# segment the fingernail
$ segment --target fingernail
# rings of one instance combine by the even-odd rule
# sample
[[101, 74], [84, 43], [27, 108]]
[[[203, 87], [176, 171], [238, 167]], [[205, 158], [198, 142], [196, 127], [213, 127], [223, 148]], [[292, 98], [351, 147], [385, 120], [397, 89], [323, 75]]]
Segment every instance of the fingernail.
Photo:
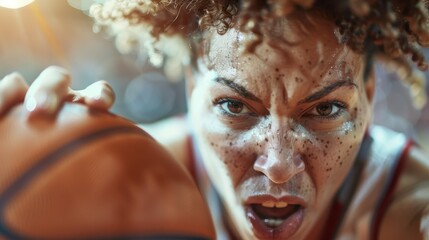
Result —
[[56, 96], [57, 95], [45, 93], [39, 93], [27, 99], [26, 98], [25, 105], [26, 109], [30, 112], [41, 111], [43, 111], [49, 114], [52, 114], [56, 109], [58, 104], [58, 100]]
[[94, 95], [93, 97], [93, 101], [104, 104], [108, 104], [109, 98], [108, 93], [104, 88], [100, 88]]
[[97, 91], [94, 95], [94, 100], [95, 100], [99, 101], [103, 99], [104, 97], [105, 92], [103, 88], [99, 88], [98, 90], [97, 88]]

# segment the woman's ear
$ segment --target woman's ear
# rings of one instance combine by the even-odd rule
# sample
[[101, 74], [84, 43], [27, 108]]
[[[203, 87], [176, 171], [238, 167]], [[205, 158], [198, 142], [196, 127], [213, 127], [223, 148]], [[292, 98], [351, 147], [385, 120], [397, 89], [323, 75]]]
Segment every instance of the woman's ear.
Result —
[[375, 74], [373, 70], [372, 72], [368, 77], [365, 82], [364, 81], [366, 95], [369, 103], [373, 103], [372, 102], [374, 96], [375, 90]]

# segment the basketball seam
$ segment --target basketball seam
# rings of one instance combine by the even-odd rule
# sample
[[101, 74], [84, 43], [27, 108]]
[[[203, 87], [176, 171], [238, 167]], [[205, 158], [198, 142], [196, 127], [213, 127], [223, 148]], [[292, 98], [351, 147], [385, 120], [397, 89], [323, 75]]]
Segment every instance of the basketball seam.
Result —
[[5, 207], [8, 203], [28, 182], [33, 179], [49, 167], [56, 163], [63, 156], [68, 154], [74, 150], [98, 138], [120, 133], [136, 133], [148, 136], [153, 139], [149, 134], [138, 128], [134, 127], [110, 127], [112, 128], [103, 129], [81, 137], [67, 143], [48, 155], [44, 157], [28, 170], [24, 173], [0, 195], [0, 234], [11, 239], [32, 239], [27, 237], [21, 236], [8, 228], [5, 222], [3, 214]]

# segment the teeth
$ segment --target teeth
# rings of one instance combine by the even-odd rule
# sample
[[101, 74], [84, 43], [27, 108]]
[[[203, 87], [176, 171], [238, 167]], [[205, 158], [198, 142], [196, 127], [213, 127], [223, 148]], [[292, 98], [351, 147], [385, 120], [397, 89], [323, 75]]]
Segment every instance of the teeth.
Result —
[[283, 208], [288, 206], [288, 203], [281, 201], [282, 202], [266, 201], [262, 203], [263, 208], [264, 207], [271, 208], [277, 207], [275, 208]]
[[265, 225], [268, 225], [266, 226], [274, 228], [280, 226], [283, 222], [285, 220], [279, 219], [264, 219], [263, 221]]
[[272, 208], [276, 205], [275, 204], [273, 201], [266, 201], [262, 203], [262, 205], [263, 207]]
[[284, 202], [278, 202], [275, 204], [276, 208], [283, 208], [288, 206], [288, 203]]

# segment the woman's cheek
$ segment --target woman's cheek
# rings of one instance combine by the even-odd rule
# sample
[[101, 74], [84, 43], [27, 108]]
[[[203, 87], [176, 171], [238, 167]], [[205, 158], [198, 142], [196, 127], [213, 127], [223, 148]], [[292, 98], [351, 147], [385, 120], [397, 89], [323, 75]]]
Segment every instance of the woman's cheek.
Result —
[[231, 179], [233, 185], [236, 186], [238, 185], [240, 180], [245, 173], [252, 167], [252, 163], [256, 158], [256, 154], [250, 146], [249, 140], [243, 138], [240, 133], [236, 133], [227, 128], [223, 131], [212, 131], [214, 130], [206, 127], [205, 134], [205, 138], [209, 146], [212, 150], [212, 152], [216, 155], [216, 159], [222, 163], [227, 171], [227, 173]]
[[317, 189], [325, 189], [327, 186], [332, 189], [336, 190], [344, 179], [352, 166], [357, 155], [363, 137], [365, 132], [365, 127], [366, 123], [361, 115], [358, 108], [354, 108], [351, 119], [350, 121], [345, 122], [335, 131], [327, 133], [313, 133], [308, 137], [303, 140], [301, 147], [301, 151], [305, 160], [306, 166], [316, 185]]

